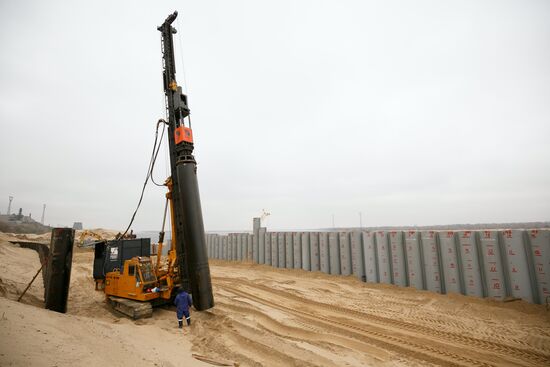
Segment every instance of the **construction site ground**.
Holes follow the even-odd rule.
[[[0,234],[0,365],[5,366],[116,366],[139,365],[168,366],[206,366],[211,365],[193,358],[194,353],[217,361],[234,362],[244,366],[550,366],[550,313],[544,305],[533,305],[523,301],[501,302],[458,295],[445,295],[388,285],[363,283],[353,277],[335,276],[298,270],[276,269],[263,265],[211,261],[211,271],[216,307],[204,312],[192,312],[192,325],[178,330],[174,307],[156,308],[152,318],[133,321],[112,311],[106,303],[103,293],[95,290],[92,275],[93,251],[77,249],[74,254],[67,315],[43,310],[43,284],[40,276],[19,304],[16,299],[40,266],[37,253],[9,243],[10,235]],[[26,237],[30,240],[48,240],[46,236]]]

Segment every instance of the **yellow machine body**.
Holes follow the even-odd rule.
[[[154,262],[151,257],[134,257],[124,262],[122,268],[106,273],[103,290],[107,298],[116,309],[134,318],[139,318],[144,308],[138,304],[143,302],[156,304],[171,299],[173,292],[179,285],[179,276],[176,264],[177,256],[175,249],[171,247],[166,257],[162,257],[163,242],[159,240],[157,254]],[[172,226],[173,242],[175,241],[174,217],[172,197],[171,198],[172,184],[170,176],[165,183],[168,189],[166,196],[167,204],[170,209],[170,217]],[[150,317],[150,312],[146,310],[145,314]],[[133,303],[125,300],[138,301]]]
[[[149,301],[158,298],[162,294],[153,290],[159,286],[150,258],[135,257],[125,261],[122,269],[113,271],[106,274],[105,281],[105,287],[104,291],[107,296],[113,296],[140,301]]]

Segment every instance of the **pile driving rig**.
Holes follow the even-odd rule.
[[[182,288],[192,295],[194,308],[199,311],[206,310],[214,306],[210,273],[209,269],[203,220],[198,187],[196,162],[193,153],[194,145],[191,127],[185,125],[185,119],[189,117],[190,112],[187,102],[187,97],[182,91],[182,87],[177,85],[173,41],[173,35],[177,30],[171,26],[177,16],[177,11],[167,17],[163,24],[157,28],[162,33],[163,73],[163,80],[166,103],[167,121],[158,121],[168,125],[168,135],[171,176],[164,182],[168,189],[162,229],[159,235],[159,242],[156,263],[149,257],[135,256],[124,261],[119,268],[105,274],[104,292],[114,308],[134,318],[146,317],[152,315],[152,306],[166,302],[174,298],[177,288]],[[168,205],[170,207],[172,236],[171,247],[166,260],[162,260],[162,250],[164,239],[164,229]]]

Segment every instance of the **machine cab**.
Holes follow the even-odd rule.
[[[150,258],[139,257],[135,257],[125,261],[121,270],[107,273],[105,280],[105,294],[108,296],[114,296],[144,301],[150,300],[159,297],[153,290],[158,284],[157,278],[154,271]]]

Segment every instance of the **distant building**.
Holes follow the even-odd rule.
[[[30,214],[27,216],[23,215],[22,208],[20,208],[18,214],[2,215],[0,215],[0,221],[6,222],[10,222],[15,224],[28,223],[32,223],[36,222],[32,219],[32,215]]]
[[[81,230],[83,229],[83,225],[82,222],[74,222],[73,227],[73,229],[77,230]]]

